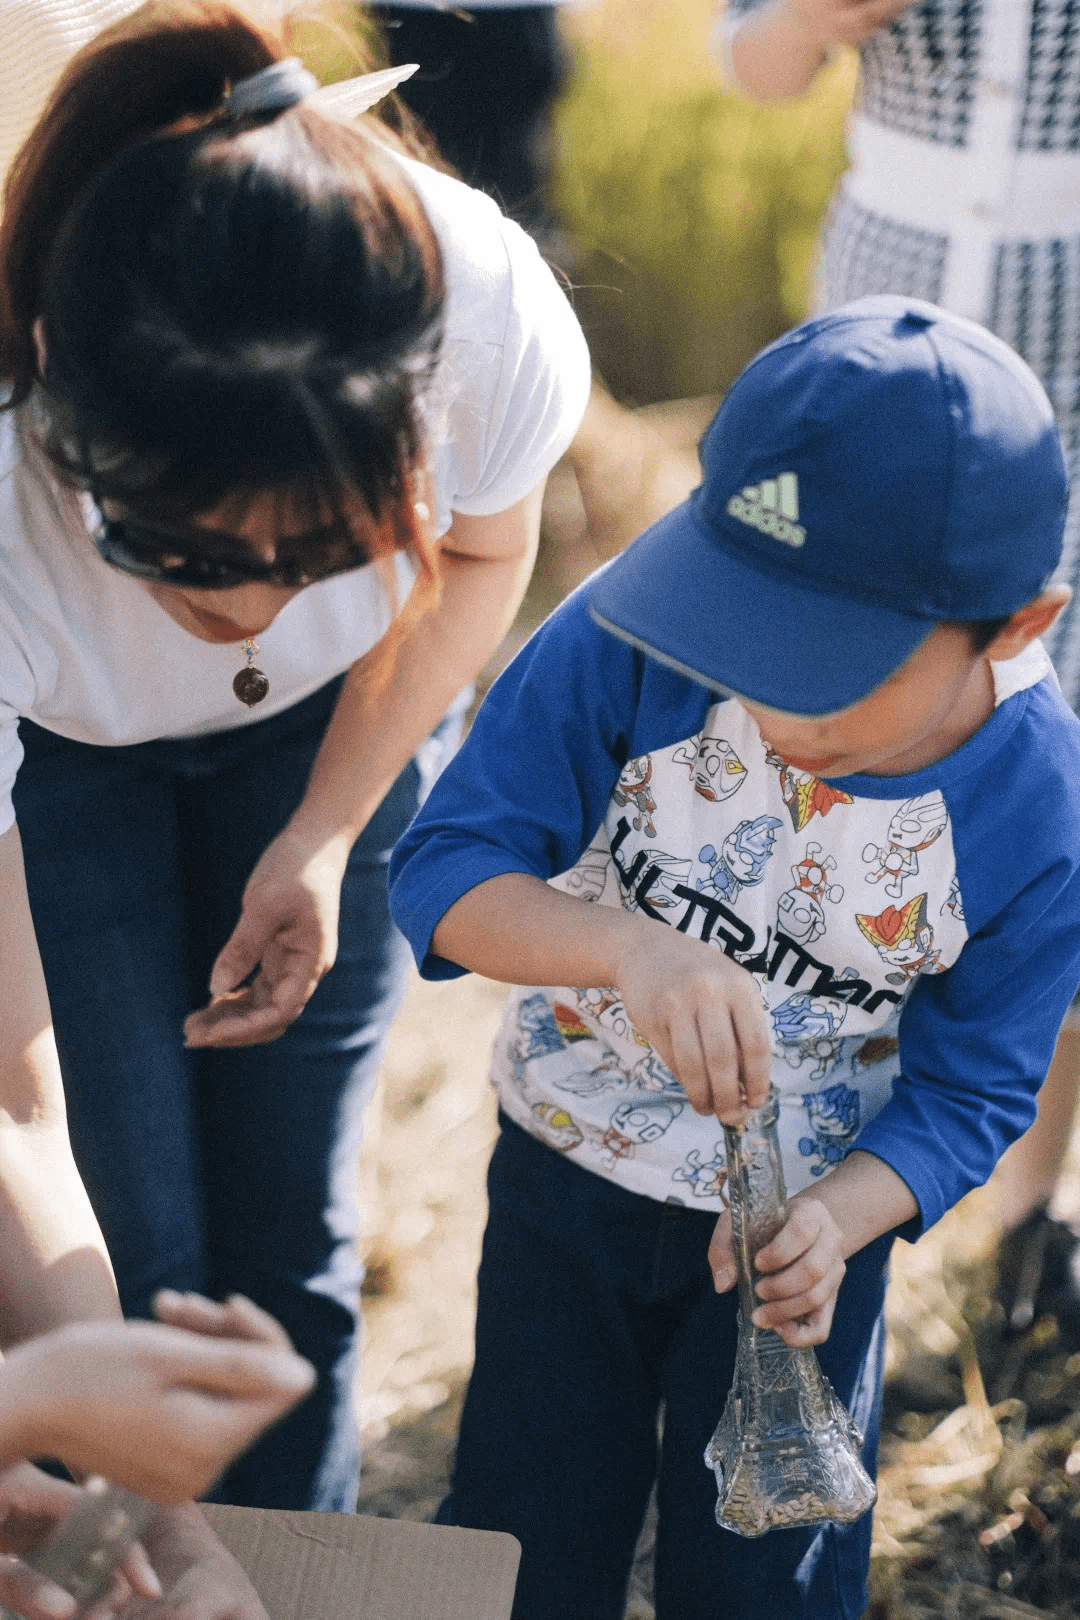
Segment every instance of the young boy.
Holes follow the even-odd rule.
[[[525,1548],[515,1618],[620,1620],[633,1547],[654,1477],[659,1497],[657,1620],[859,1616],[865,1607],[870,1520],[741,1540],[714,1525],[715,1485],[701,1458],[731,1382],[737,1315],[721,1130],[777,1087],[789,1213],[780,1234],[760,1253],[759,1320],[793,1345],[820,1344],[822,1365],[866,1436],[866,1465],[875,1466],[887,1254],[895,1234],[914,1238],[990,1172],[1005,1146],[1027,1126],[1080,965],[1080,724],[1063,702],[1038,640],[1069,594],[1046,583],[1058,559],[1066,490],[1051,408],[1027,366],[987,331],[917,300],[870,297],[807,323],[760,354],[733,386],[702,444],[703,485],[562,605],[493,688],[465,745],[396,851],[392,905],[427,977],[473,970],[516,983],[493,1061],[504,1124],[489,1174],[490,1213],[480,1274],[477,1351],[446,1520],[513,1531]]]

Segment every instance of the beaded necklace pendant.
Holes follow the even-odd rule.
[[[252,707],[264,700],[270,690],[270,683],[264,672],[255,666],[253,661],[260,648],[250,636],[241,645],[246,658],[246,666],[236,674],[232,684],[234,693],[238,700],[247,706]]]

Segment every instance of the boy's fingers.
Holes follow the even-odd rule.
[[[741,1122],[747,1111],[740,1084],[740,1051],[730,1009],[726,1002],[719,1002],[707,1013],[699,1009],[698,1024],[707,1070],[708,1095],[706,1108],[700,1111],[713,1113],[721,1123],[731,1125]]]
[[[742,1087],[749,1108],[756,1109],[763,1107],[768,1098],[771,1079],[771,1056],[765,1019],[755,994],[754,1000],[740,1001],[732,1011],[739,1052]]]
[[[803,1256],[819,1237],[822,1229],[821,1217],[823,1212],[819,1206],[793,1200],[788,1203],[784,1223],[780,1230],[754,1257],[755,1270],[769,1274],[790,1265]]]
[[[692,1107],[700,1114],[711,1112],[712,1104],[707,1063],[701,1037],[696,1023],[692,1018],[684,1017],[673,1024],[670,1031],[672,1062],[670,1066],[686,1093]]]
[[[756,1286],[757,1297],[764,1302],[792,1299],[805,1294],[819,1286],[824,1279],[835,1275],[839,1266],[841,1277],[846,1269],[844,1263],[828,1245],[816,1242],[795,1262],[775,1273],[760,1276]]]
[[[776,1329],[778,1335],[790,1348],[800,1348],[823,1343],[828,1338],[831,1328],[835,1301],[830,1301],[826,1305],[804,1317],[781,1324]]]
[[[718,1219],[709,1247],[708,1258],[717,1293],[729,1291],[738,1282],[738,1271],[734,1253],[730,1212],[725,1211]]]
[[[838,1261],[804,1286],[781,1296],[775,1296],[757,1305],[752,1316],[756,1325],[775,1328],[778,1324],[796,1319],[819,1309],[835,1297],[846,1271],[843,1261]]]

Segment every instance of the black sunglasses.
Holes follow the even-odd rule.
[[[246,543],[238,537],[220,536],[236,550],[228,555],[214,554],[201,548],[206,538],[124,518],[109,518],[99,513],[100,520],[92,537],[99,556],[114,568],[146,580],[190,588],[219,590],[252,583],[298,588],[366,566],[370,560],[368,553],[351,538],[328,536],[312,546],[305,538],[305,560],[279,561],[269,564],[242,556]]]

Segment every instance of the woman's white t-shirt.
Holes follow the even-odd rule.
[[[232,679],[244,662],[237,646],[202,642],[177,626],[136,580],[104,564],[89,541],[83,499],[60,488],[40,453],[27,443],[25,420],[20,411],[0,415],[0,833],[12,826],[11,787],[23,754],[16,727],[20,715],[74,741],[121,746],[157,738],[199,735],[241,726],[289,707],[341,672],[371,647],[388,628],[392,608],[374,568],[311,585],[291,601],[259,639],[259,664],[270,678],[270,694],[255,712],[245,709],[232,693]],[[576,317],[531,240],[484,195],[412,159],[403,161],[432,222],[442,248],[448,293],[444,339],[426,412],[437,534],[449,529],[452,513],[489,516],[522,500],[565,451],[583,415],[590,383],[588,352]]]

